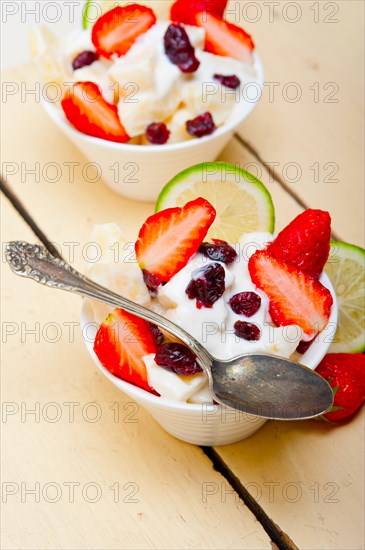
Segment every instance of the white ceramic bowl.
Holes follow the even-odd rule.
[[[87,327],[95,327],[95,323],[92,306],[89,300],[85,300],[83,304],[81,318],[82,331],[85,343],[90,355],[101,372],[116,386],[124,393],[145,408],[166,431],[177,438],[192,444],[207,446],[230,444],[246,438],[258,430],[267,421],[265,419],[242,413],[223,406],[181,403],[156,396],[116,377],[103,367],[93,350],[93,346]],[[328,325],[318,336],[316,340],[300,358],[299,362],[314,370],[328,350],[334,336],[337,324],[338,309],[334,290],[327,276],[323,274],[320,281],[331,291],[334,301]]]
[[[164,185],[178,173],[192,165],[215,160],[233,136],[235,129],[250,113],[259,101],[261,94],[255,99],[248,101],[241,100],[235,107],[230,120],[212,134],[202,138],[174,144],[158,145],[144,145],[122,144],[88,136],[78,131],[69,124],[61,109],[51,103],[44,100],[43,105],[48,115],[59,128],[91,162],[98,163],[104,182],[116,192],[131,199],[142,201],[155,201]],[[264,78],[262,65],[256,53],[254,57],[257,76],[253,90],[262,90]]]

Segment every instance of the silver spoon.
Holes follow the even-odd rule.
[[[119,307],[157,325],[183,342],[196,354],[199,363],[208,376],[210,389],[217,402],[245,413],[249,413],[260,417],[285,420],[295,420],[309,418],[325,413],[333,404],[333,394],[329,385],[324,379],[307,367],[283,358],[263,353],[246,354],[229,360],[219,360],[214,357],[195,339],[183,329],[162,316],[127,299],[105,288],[82,275],[61,259],[53,257],[43,246],[18,241],[8,243],[6,247],[6,258],[13,272],[21,276],[27,277],[45,285],[92,298],[115,307]]]

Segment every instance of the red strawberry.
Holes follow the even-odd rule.
[[[295,218],[287,227],[282,230],[274,241],[268,246],[267,250],[272,256],[290,263],[299,269],[316,278],[320,275],[328,258],[330,249],[331,221],[329,213],[325,211],[308,209]]]
[[[251,278],[255,285],[266,293],[270,301],[269,312],[276,326],[285,326],[293,324],[300,326],[305,334],[305,340],[310,340],[327,325],[333,301],[330,291],[318,281],[307,274],[299,271],[293,266],[281,260],[274,259],[267,251],[258,251],[250,258],[248,266]]]
[[[198,12],[210,13],[220,18],[223,18],[224,13],[228,0],[176,0],[171,8],[170,17],[171,21],[183,23],[187,25],[196,25],[195,16]]]
[[[240,27],[233,24],[211,14],[202,12],[195,15],[195,19],[196,25],[204,28],[206,32],[205,45],[205,50],[211,53],[222,56],[231,57],[246,62],[252,62],[252,52],[255,46],[250,35]]]
[[[136,255],[139,265],[148,279],[155,278],[154,286],[159,283],[168,282],[173,276],[185,266],[192,255],[197,252],[216,216],[215,210],[209,202],[201,197],[187,203],[183,208],[176,207],[163,210],[149,217],[141,228],[135,247]]]
[[[66,117],[73,126],[82,133],[92,136],[115,142],[124,143],[130,139],[120,121],[118,115],[117,107],[105,101],[98,86],[91,82],[76,82],[66,93],[61,102],[62,107]]]
[[[108,11],[97,20],[92,29],[92,41],[98,53],[106,58],[110,58],[115,54],[118,56],[124,55],[130,48],[138,37],[149,29],[156,21],[156,17],[153,11],[148,7],[136,4],[130,4],[122,7],[118,6]]]
[[[94,344],[94,350],[100,361],[105,368],[115,376],[153,393],[156,393],[148,383],[146,368],[142,359],[146,355],[157,352],[156,341],[148,322],[133,315],[121,309],[115,309],[99,327]]]
[[[365,399],[365,355],[360,353],[352,354],[339,353],[339,354],[327,354],[316,369],[317,373],[327,380],[333,389],[334,397],[334,403],[330,411],[324,414],[323,417],[332,422],[338,422],[352,416],[360,407]]]

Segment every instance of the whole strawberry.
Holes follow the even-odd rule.
[[[346,419],[351,416],[358,410],[365,400],[365,355],[360,353],[356,354],[344,354],[330,354],[326,355],[315,371],[328,381],[333,390],[334,396],[334,404],[330,411],[323,415],[325,419],[336,423]]]
[[[308,209],[299,215],[286,227],[280,232],[275,240],[268,246],[267,250],[269,254],[279,260],[283,260],[291,264],[315,278],[318,278],[321,273],[328,258],[330,249],[331,219],[328,212],[318,210]]]

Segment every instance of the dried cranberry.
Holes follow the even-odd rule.
[[[213,243],[203,242],[199,248],[199,252],[205,256],[213,260],[222,262],[226,264],[229,264],[233,262],[237,256],[237,254],[233,247],[225,241],[217,239],[213,239]]]
[[[154,144],[165,144],[170,136],[170,132],[167,127],[164,123],[151,123],[146,130],[146,134],[148,141]]]
[[[186,121],[186,128],[188,133],[193,136],[199,138],[208,135],[212,134],[216,128],[212,115],[208,112],[201,114],[194,119]]]
[[[225,272],[223,267],[217,263],[212,263],[205,267],[200,268],[192,272],[192,279],[186,289],[186,293],[190,299],[196,299],[198,308],[204,307],[211,308],[216,301],[222,296],[225,290]]]
[[[228,75],[214,74],[214,79],[218,81],[224,86],[231,89],[236,89],[240,86],[241,82],[239,78],[235,75]]]
[[[196,357],[189,348],[182,344],[173,342],[160,345],[157,349],[155,360],[157,365],[181,375],[192,375],[203,371],[196,360]]]
[[[181,54],[180,59],[178,66],[181,71],[185,73],[192,73],[196,71],[199,67],[200,66],[200,62],[195,56],[195,54],[187,53]]]
[[[247,291],[236,294],[228,301],[234,313],[241,315],[245,315],[246,317],[250,317],[254,315],[259,309],[261,305],[261,297],[254,292]]]
[[[151,295],[154,297],[157,295],[158,289],[161,285],[161,282],[157,277],[147,270],[143,269],[142,271],[143,277],[143,279]]]
[[[74,71],[75,70],[82,68],[82,67],[91,65],[92,63],[98,59],[98,55],[96,52],[92,51],[86,50],[77,55],[74,59],[72,63],[72,67]]]
[[[196,58],[194,49],[190,42],[188,35],[184,28],[180,24],[174,23],[169,25],[164,37],[165,52],[171,62],[179,67],[180,70],[185,73],[191,73],[196,71],[200,64],[199,60]]]
[[[239,337],[245,340],[250,341],[256,341],[260,340],[261,332],[258,326],[254,324],[242,321],[237,321],[234,325],[235,334]]]
[[[155,341],[157,345],[161,345],[162,344],[164,340],[164,336],[158,326],[150,322],[148,322],[149,326],[154,337]]]
[[[296,349],[297,352],[301,354],[303,354],[308,350],[312,343],[313,343],[314,339],[310,341],[300,341]]]

